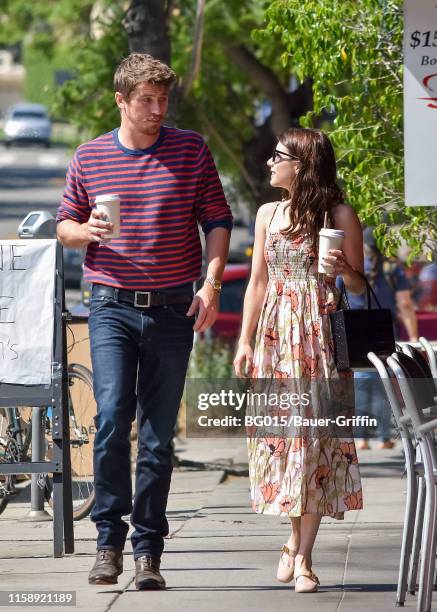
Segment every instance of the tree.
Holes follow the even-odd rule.
[[[402,48],[403,28],[401,0],[362,0],[358,3],[350,0],[274,0],[266,12],[267,26],[256,34],[259,41],[265,41],[276,35],[280,38],[282,66],[302,80],[311,78],[313,91],[313,110],[300,120],[302,125],[313,126],[325,110],[335,114],[334,121],[323,126],[329,133],[338,154],[340,175],[349,199],[365,223],[376,226],[379,247],[387,254],[393,254],[399,246],[402,237],[412,249],[411,258],[425,253],[430,261],[437,251],[437,208],[404,207],[403,187],[402,70]]]
[[[198,130],[207,137],[221,171],[233,180],[235,190],[246,194],[254,209],[272,196],[265,163],[274,145],[277,135],[311,106],[311,89],[307,81],[290,92],[290,74],[277,62],[277,36],[272,36],[269,41],[254,42],[250,33],[262,24],[266,0],[241,0],[237,2],[227,2],[196,0],[133,0],[129,3],[122,0],[49,0],[31,5],[24,0],[7,0],[6,23],[0,25],[0,41],[18,39],[27,31],[26,57],[33,61],[39,56],[38,70],[56,62],[57,68],[62,61],[75,76],[56,92],[55,112],[87,131],[80,137],[91,137],[113,128],[118,121],[118,111],[113,102],[112,77],[114,66],[131,50],[149,52],[172,64],[180,78],[172,103],[171,120],[182,127]],[[46,85],[44,94],[49,101],[53,88]],[[271,112],[259,113],[260,108],[271,108]],[[32,85],[32,96],[36,98],[36,88]]]

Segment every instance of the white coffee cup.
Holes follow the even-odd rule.
[[[328,251],[331,249],[341,249],[345,233],[343,230],[340,230],[328,228],[322,228],[319,233],[318,268],[318,273],[323,273],[329,276],[333,276],[328,272],[332,271],[332,267],[324,262],[323,263],[323,258],[329,255]]]
[[[105,216],[103,220],[111,222],[113,225],[113,230],[111,233],[105,234],[105,238],[120,238],[120,199],[118,194],[103,194],[97,196],[95,199],[95,205],[97,210],[104,213]]]

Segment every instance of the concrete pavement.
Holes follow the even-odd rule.
[[[29,523],[19,520],[29,508],[24,499],[25,491],[0,516],[0,590],[60,589],[76,591],[78,608],[135,612],[139,610],[182,611],[196,609],[208,612],[222,611],[227,609],[259,611],[274,608],[278,611],[369,612],[385,612],[394,606],[403,518],[405,482],[402,478],[402,455],[399,444],[392,450],[360,451],[365,507],[362,511],[346,513],[344,521],[323,520],[314,551],[314,569],[321,581],[320,593],[309,595],[295,594],[292,586],[279,584],[274,577],[280,548],[288,536],[288,522],[284,518],[260,516],[251,512],[247,477],[233,475],[247,470],[245,441],[236,439],[192,439],[180,441],[176,447],[183,466],[174,472],[168,512],[170,532],[162,562],[162,570],[169,586],[166,592],[136,592],[134,585],[134,565],[128,542],[124,554],[125,570],[115,587],[96,587],[87,585],[87,576],[95,554],[95,528],[88,518],[75,524],[76,552],[61,559],[52,559],[52,523]],[[415,598],[409,596],[405,608],[415,610]],[[210,469],[194,469],[206,462]]]

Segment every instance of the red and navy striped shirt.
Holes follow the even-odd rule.
[[[201,225],[205,235],[216,226],[232,230],[232,218],[215,165],[207,145],[198,133],[162,125],[159,137],[152,147],[141,150],[128,149],[119,142],[117,129],[78,147],[68,169],[65,192],[57,216],[58,222],[68,219],[83,223],[89,219],[96,196],[100,194],[117,193],[120,198],[120,239],[113,239],[107,246],[92,242],[88,245],[84,268],[85,281],[134,290],[156,290],[192,282],[199,278],[201,269],[201,245],[197,223]]]

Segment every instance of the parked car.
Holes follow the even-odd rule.
[[[46,107],[38,104],[22,103],[10,107],[6,113],[4,128],[5,140],[6,147],[16,143],[40,143],[47,147],[50,146],[52,126]]]
[[[82,277],[82,266],[85,254],[83,249],[64,248],[63,250],[64,268],[64,279],[66,288],[77,288],[81,287]]]
[[[229,339],[235,339],[238,337],[241,325],[244,295],[250,272],[250,263],[244,263],[240,264],[226,264],[222,279],[222,290],[220,296],[220,310],[216,321],[212,328],[212,333],[217,336],[227,337]]]

